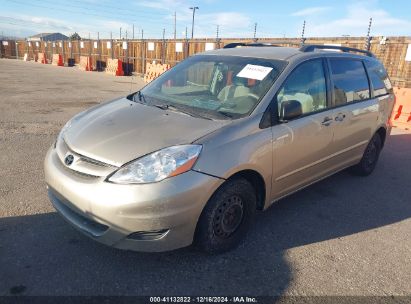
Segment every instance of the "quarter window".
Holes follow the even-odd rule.
[[[301,103],[303,115],[321,110],[327,107],[326,100],[326,83],[322,59],[318,60],[311,60],[300,65],[292,72],[285,82],[277,95],[278,110],[280,114],[281,103],[286,101],[295,100]]]
[[[373,88],[374,96],[375,97],[381,96],[387,94],[392,90],[392,86],[387,73],[382,64],[377,61],[372,61],[366,60],[365,63]]]
[[[336,59],[330,59],[331,64],[332,78],[334,85],[333,89],[335,98],[335,104],[338,105],[369,99],[370,95],[368,79],[362,62],[358,60]]]

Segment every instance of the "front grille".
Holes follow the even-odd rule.
[[[111,167],[111,165],[95,160],[87,157],[83,155],[78,155],[80,156],[80,160],[87,163],[91,164],[95,166],[104,167]]]
[[[88,157],[78,153],[69,147],[67,143],[63,140],[58,140],[56,147],[57,154],[61,162],[65,168],[83,177],[92,178],[101,177],[105,177],[112,173],[117,167],[111,165]],[[65,165],[65,158],[69,155],[73,155],[74,161],[69,165]]]

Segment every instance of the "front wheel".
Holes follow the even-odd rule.
[[[200,217],[197,227],[195,239],[196,245],[203,251],[210,253],[219,253],[227,251],[237,246],[246,234],[255,214],[256,206],[256,195],[253,186],[246,180],[241,178],[226,181],[213,195],[205,207]]]
[[[356,165],[351,168],[351,172],[357,175],[363,176],[367,176],[371,174],[374,170],[376,166],[382,147],[382,142],[381,138],[379,134],[375,134],[367,146],[360,162]]]

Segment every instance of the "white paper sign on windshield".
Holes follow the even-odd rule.
[[[239,77],[253,79],[258,80],[262,80],[271,72],[273,68],[263,66],[247,64],[236,76]]]

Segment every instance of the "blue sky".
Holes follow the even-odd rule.
[[[257,23],[257,37],[300,37],[302,24],[306,19],[306,37],[327,36],[362,36],[366,34],[369,17],[373,18],[372,36],[411,35],[411,1],[399,0],[394,1],[384,0],[343,1],[321,0],[306,1],[296,0],[280,1],[258,0],[251,1],[229,0],[115,0],[67,0],[63,1],[53,0],[0,0],[0,35],[23,37],[41,32],[60,32],[66,34],[79,32],[81,36],[96,38],[99,31],[101,38],[108,38],[112,31],[115,38],[119,37],[120,26],[124,37],[126,32],[131,38],[133,23],[136,37],[143,27],[146,38],[160,38],[164,27],[166,31],[166,38],[171,38],[173,34],[175,11],[177,18],[177,38],[183,38],[186,26],[190,35],[192,12],[189,7],[194,5],[199,7],[196,15],[195,38],[215,37],[217,24],[220,28],[220,37],[253,37],[254,23]]]

